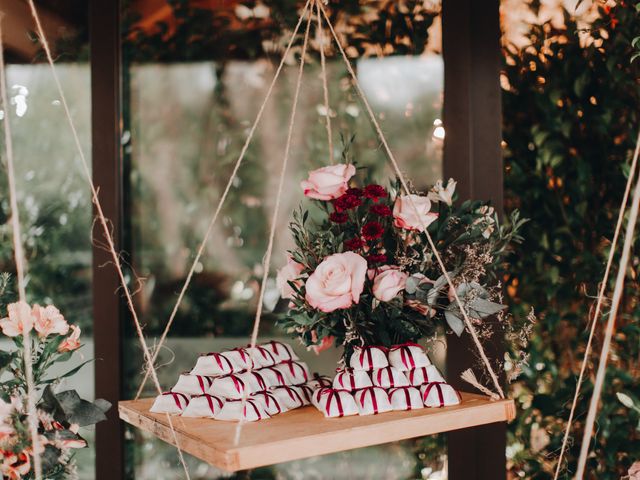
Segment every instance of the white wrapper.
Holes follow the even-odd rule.
[[[278,386],[287,385],[288,383],[287,377],[282,373],[280,369],[276,368],[276,366],[269,367],[265,367],[256,371],[261,374],[267,384],[271,387]]]
[[[228,399],[241,399],[246,388],[248,394],[252,393],[251,386],[244,379],[240,377],[240,374],[231,374],[214,378],[208,393],[211,395],[218,396]]]
[[[220,412],[216,413],[215,420],[234,421],[239,421],[243,418],[242,411],[242,400],[240,399],[226,401]],[[269,416],[260,404],[254,400],[247,399],[245,404],[244,413],[244,421],[250,422],[269,418]]]
[[[254,393],[268,390],[271,386],[263,374],[260,370],[256,370],[249,372],[245,372],[237,374],[238,378],[242,379],[248,387],[250,393]]]
[[[317,389],[313,391],[311,398],[311,404],[315,406],[316,408],[321,409],[319,405],[320,399],[323,394],[324,389],[325,390],[332,390],[332,388],[330,387],[323,387]]]
[[[444,378],[435,365],[431,365],[427,367],[423,367],[408,371],[406,375],[411,385],[416,386],[420,386],[427,383],[434,382],[445,382]]]
[[[287,361],[275,366],[277,369],[281,371],[287,380],[290,385],[298,385],[306,383],[309,379],[309,371],[307,365],[303,362]]]
[[[180,414],[187,406],[190,400],[190,396],[177,392],[165,392],[155,398],[154,403],[150,409],[150,412],[155,413],[159,413]]]
[[[409,386],[410,384],[403,372],[393,367],[389,366],[384,368],[374,370],[371,374],[371,378],[373,385],[387,389],[396,387]]]
[[[316,407],[328,418],[348,416],[358,414],[358,408],[354,398],[348,391],[325,388],[320,390],[316,398]]]
[[[368,372],[361,370],[354,370],[349,368],[347,369],[339,370],[333,380],[333,389],[352,391],[373,386]]]
[[[355,347],[350,359],[350,366],[355,370],[362,370],[369,371],[374,369],[383,368],[389,365],[385,348],[376,346],[369,346],[365,347]]]
[[[185,374],[181,374],[175,386],[170,391],[192,395],[201,395],[208,392],[213,382],[213,377],[199,375]]]
[[[220,353],[207,353],[199,356],[194,367],[190,373],[193,375],[216,376],[228,374],[234,372],[234,367],[230,359]]]
[[[299,387],[293,386],[279,386],[271,389],[270,391],[276,398],[283,409],[289,410],[301,407],[306,404],[305,395]]]
[[[225,402],[222,398],[206,394],[192,397],[189,403],[182,413],[182,417],[190,417],[213,418],[222,408]]]
[[[461,400],[459,393],[449,384],[442,382],[433,382],[423,385],[421,388],[421,393],[423,402],[426,407],[441,407],[460,404]]]
[[[393,410],[399,411],[419,409],[424,408],[421,393],[418,388],[409,386],[390,389],[388,393]]]
[[[310,386],[314,390],[321,388],[327,387],[331,387],[333,382],[331,378],[327,376],[321,375],[317,373],[313,373],[313,378],[308,381],[306,385]]]
[[[266,411],[269,416],[273,416],[280,413],[287,411],[287,409],[282,406],[273,393],[269,392],[259,392],[251,395],[250,399],[255,401],[260,404],[262,408]]]
[[[389,350],[388,357],[390,365],[402,371],[407,371],[423,367],[427,367],[431,365],[429,358],[424,350],[420,345],[412,343],[406,343],[408,344],[398,345],[393,347]]]
[[[257,368],[272,366],[278,363],[274,354],[268,349],[263,346],[256,345],[252,350],[249,346],[245,348],[246,353],[251,355],[254,362],[254,368],[259,369]]]
[[[230,360],[233,366],[233,372],[235,373],[247,370],[252,367],[252,361],[249,354],[245,348],[238,347],[234,349],[223,352],[220,354]]]
[[[303,384],[296,387],[299,388],[302,393],[304,402],[304,405],[307,405],[311,403],[312,397],[315,390],[315,389],[311,387],[307,384]]]
[[[271,340],[271,341],[261,344],[261,346],[267,349],[272,353],[276,360],[276,363],[279,363],[290,360],[299,360],[298,356],[297,356],[292,347],[288,344],[283,342]]]
[[[387,391],[385,389],[378,387],[371,387],[356,391],[354,395],[359,412],[360,415],[367,415],[387,412],[393,410]]]

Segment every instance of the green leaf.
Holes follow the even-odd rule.
[[[56,394],[56,397],[68,417],[68,421],[83,426],[93,425],[101,421],[106,420],[106,416],[103,410],[105,405],[103,400],[99,406],[94,404],[81,398],[75,390],[69,390]]]
[[[16,352],[12,352],[0,351],[0,370],[2,370],[8,366],[10,365],[14,358],[15,358]]]
[[[625,407],[630,408],[634,408],[634,403],[632,398],[626,394],[621,392],[617,392],[616,395],[618,399]]]
[[[444,313],[445,318],[449,326],[459,338],[461,336],[464,330],[464,323],[462,319],[455,313],[447,308]]]
[[[42,383],[47,384],[53,383],[61,379],[66,378],[72,376],[76,373],[83,367],[87,364],[94,361],[93,358],[82,363],[76,367],[59,376],[55,378],[50,379],[42,380]]]
[[[479,318],[483,319],[492,315],[496,314],[502,310],[506,309],[506,306],[481,298],[476,298],[468,303],[468,307],[472,316],[476,318]]]

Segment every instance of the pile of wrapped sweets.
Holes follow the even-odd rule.
[[[316,374],[311,378],[307,365],[300,361],[290,345],[275,341],[271,341],[251,348],[238,348],[218,353],[207,353],[199,357],[194,368],[188,373],[182,374],[173,388],[157,397],[150,411],[154,413],[178,414],[184,417],[212,418],[217,420],[238,421],[244,417],[244,421],[254,421],[268,418],[279,413],[308,405],[315,390],[331,385],[331,379]],[[244,412],[242,408],[242,396],[246,396]]]
[[[337,371],[331,387],[320,387],[313,392],[312,403],[327,417],[340,417],[359,414],[363,415],[376,414],[391,411],[411,410],[426,407],[441,407],[459,404],[461,400],[459,393],[445,381],[438,369],[431,362],[423,348],[419,344],[408,343],[389,348],[374,346],[355,348],[349,360],[349,367]]]

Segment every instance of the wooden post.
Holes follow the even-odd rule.
[[[490,200],[500,213],[503,207],[503,168],[501,150],[501,94],[499,80],[501,66],[499,0],[447,0],[443,2],[443,53],[445,64],[444,126],[446,134],[444,150],[444,178],[455,177],[458,181],[458,189],[461,199],[469,198]],[[506,424],[502,423],[448,433],[449,480],[498,480],[506,478]],[[478,364],[474,346],[467,335],[460,339],[449,338],[447,356],[447,379],[457,387],[468,390],[469,386],[460,380],[460,373],[471,366]],[[493,338],[487,348],[491,359],[502,359],[504,351],[499,338]],[[482,367],[478,366],[475,370],[480,373]]]
[[[111,223],[116,249],[121,248],[122,222],[122,157],[120,145],[121,132],[120,71],[120,0],[91,0],[89,16],[92,102],[92,156],[93,180],[97,186],[104,213]],[[96,480],[118,480],[124,478],[123,423],[118,419],[117,402],[121,399],[122,385],[120,377],[122,369],[120,340],[124,313],[122,301],[118,294],[119,284],[116,272],[108,263],[111,259],[109,253],[93,245],[93,304],[95,361],[95,397],[107,399],[113,404],[106,422],[99,423],[96,428]],[[99,242],[104,243],[100,229],[96,227],[93,232]]]

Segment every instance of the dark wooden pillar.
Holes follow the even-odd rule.
[[[92,96],[92,153],[93,179],[99,190],[99,195],[105,215],[111,222],[116,248],[120,249],[122,234],[122,158],[120,145],[121,131],[120,72],[120,0],[91,0],[89,25],[90,29],[91,80]],[[118,417],[117,404],[122,392],[121,371],[121,336],[124,308],[118,292],[119,282],[115,270],[109,263],[112,258],[102,248],[93,247],[93,304],[95,361],[95,396],[106,399],[114,405],[108,414],[108,421],[98,424],[96,428],[96,480],[121,480],[124,474],[123,427]],[[104,243],[102,230],[97,225],[92,233],[100,243]]]
[[[458,181],[458,191],[462,199],[469,198],[490,200],[500,213],[503,205],[503,168],[501,150],[501,94],[499,80],[501,66],[499,0],[444,0],[443,5],[443,53],[445,64],[445,94],[443,119],[446,133],[444,152],[444,178],[455,177]],[[449,480],[498,480],[506,478],[506,423],[453,432],[448,435],[449,469]],[[466,390],[473,388],[460,380],[460,373],[469,367],[477,364],[474,346],[468,334],[461,339],[449,338],[447,356],[447,379],[457,387]],[[502,359],[503,355],[500,339],[496,338],[486,351],[492,359]]]

